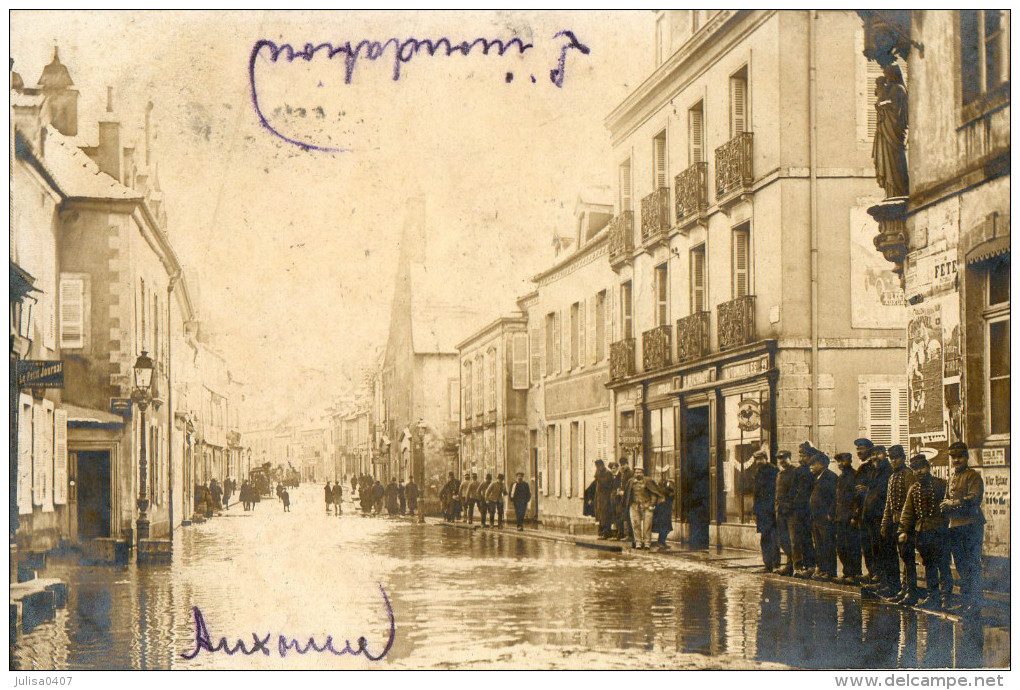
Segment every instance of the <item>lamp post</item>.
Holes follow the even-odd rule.
[[[139,541],[149,538],[150,528],[148,517],[149,502],[147,496],[146,421],[146,411],[151,400],[151,389],[154,364],[152,360],[144,349],[134,365],[134,388],[132,398],[140,412],[139,476],[139,489],[137,501],[138,512],[137,525],[137,537]]]
[[[414,429],[412,464],[414,473],[418,478],[420,503],[417,518],[417,523],[422,524],[425,522],[426,489],[427,483],[425,475],[424,438],[427,426],[424,421],[420,419],[415,426]]]

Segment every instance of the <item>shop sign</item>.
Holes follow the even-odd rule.
[[[713,383],[716,379],[716,368],[708,368],[688,373],[681,376],[674,377],[673,382],[673,387],[675,392],[707,385]]]
[[[656,383],[650,390],[650,397],[661,397],[669,395],[671,391],[671,382],[667,382]]]
[[[980,450],[981,456],[981,463],[983,467],[1005,466],[1005,448],[984,448]]]
[[[643,439],[642,433],[640,430],[632,428],[625,428],[620,430],[619,435],[619,439],[622,446],[640,446]]]
[[[746,398],[739,401],[738,408],[737,423],[739,428],[745,432],[750,432],[758,430],[761,426],[760,413],[760,406],[758,400],[751,398]]]
[[[63,360],[19,360],[17,364],[17,381],[20,388],[63,388],[64,384]]]
[[[768,356],[763,356],[757,359],[730,365],[723,367],[721,371],[721,379],[728,380],[758,375],[766,373],[769,369],[769,360]]]
[[[132,408],[132,402],[130,398],[111,398],[110,403],[110,412],[119,415],[126,417],[130,417]]]

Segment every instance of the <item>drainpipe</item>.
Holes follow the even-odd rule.
[[[172,294],[181,274],[178,270],[169,279],[167,290],[167,326],[166,330],[167,338],[167,409],[168,419],[167,448],[169,491],[169,537],[172,543],[172,535],[174,528],[174,490],[173,433],[175,422],[175,416],[172,401],[173,394],[172,375]],[[145,117],[148,119],[148,110]],[[145,155],[148,156],[148,149]]]
[[[817,75],[815,41],[815,24],[817,20],[817,9],[808,12],[809,82],[809,158],[810,232],[810,272],[811,344],[811,439],[813,444],[817,445],[819,436],[818,384],[819,380],[819,353],[818,244],[817,151],[818,146],[817,131]]]

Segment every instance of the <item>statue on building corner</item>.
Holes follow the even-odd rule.
[[[907,108],[907,93],[900,68],[895,63],[883,66],[883,76],[876,79],[875,91],[876,97],[876,127],[872,155],[875,166],[876,182],[885,190],[887,198],[904,197],[909,193],[908,173],[906,160]]]

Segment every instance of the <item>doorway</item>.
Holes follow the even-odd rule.
[[[681,520],[689,522],[690,546],[694,548],[707,548],[709,543],[710,505],[710,489],[711,485],[709,467],[710,444],[709,405],[688,408],[684,410],[684,432],[685,450],[681,465],[681,474],[682,478],[680,502]]]
[[[111,496],[110,471],[110,451],[77,451],[77,458],[77,502],[78,516],[77,521],[79,539],[110,538]]]

